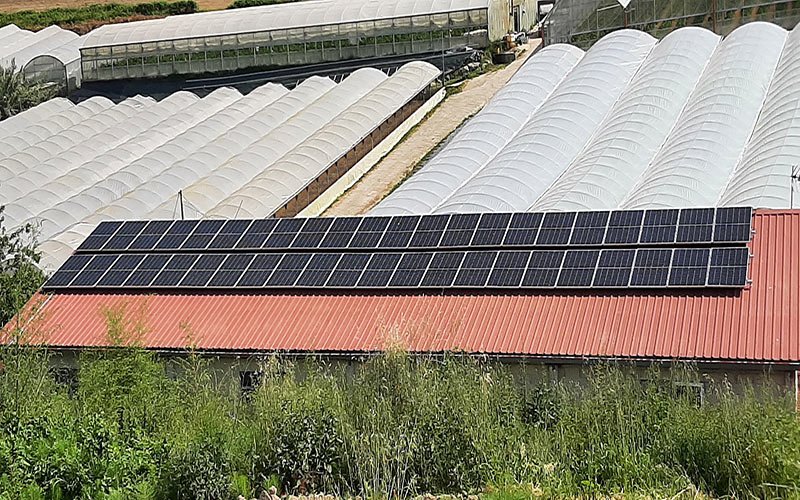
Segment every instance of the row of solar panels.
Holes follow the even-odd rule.
[[[508,247],[679,244],[725,244],[749,241],[751,234],[751,208],[708,208],[704,209],[530,213],[500,213],[375,217],[301,218],[245,220],[200,220],[103,222],[79,247],[78,252],[92,252],[234,250],[345,250],[466,248],[483,247]]]
[[[231,288],[319,288],[410,288],[489,287],[504,288],[673,287],[741,287],[746,284],[749,255],[747,247],[727,248],[653,248],[619,249],[402,252],[350,253],[235,253],[119,254],[73,255],[49,280],[45,288]]]

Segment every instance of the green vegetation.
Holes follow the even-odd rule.
[[[296,364],[271,358],[261,360],[258,388],[242,395],[236,374],[214,371],[208,361],[194,355],[166,364],[128,339],[140,339],[146,330],[119,309],[106,311],[112,349],[81,355],[77,373],[58,372],[65,385],[54,382],[46,367],[53,361],[44,350],[20,348],[23,338],[1,351],[3,369],[0,384],[0,499],[141,498],[231,499],[276,485],[282,493],[319,492],[375,498],[406,498],[417,493],[478,493],[492,499],[612,495],[772,497],[797,496],[800,485],[800,425],[788,397],[750,390],[737,396],[726,383],[708,385],[704,404],[672,382],[701,379],[697,371],[651,372],[645,383],[615,366],[596,366],[588,372],[585,386],[550,382],[527,383],[513,377],[508,369],[454,354],[440,358],[412,357],[397,349],[344,372],[313,359]]]
[[[35,83],[27,81],[22,71],[13,66],[5,68],[0,68],[0,121],[26,110],[50,99],[55,96],[57,89],[45,83]],[[2,214],[0,211],[0,222]]]
[[[5,229],[3,223],[4,219],[3,215],[4,207],[0,205],[0,328],[8,322],[23,306],[44,281],[44,275],[38,267],[40,255],[35,249],[35,229],[31,224],[9,231]]]
[[[73,8],[56,8],[43,11],[23,11],[8,13],[0,13],[0,27],[10,24],[14,24],[23,29],[38,30],[54,24],[66,29],[72,29],[80,33],[84,33],[102,24],[140,18],[159,17],[198,12],[198,4],[193,0],[180,0],[171,2],[162,1],[134,4],[96,4]]]
[[[266,5],[270,5],[286,3],[290,3],[302,0],[235,0],[227,9],[232,9],[250,7]]]

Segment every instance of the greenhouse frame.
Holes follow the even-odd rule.
[[[235,71],[246,68],[295,66],[360,58],[372,58],[442,51],[461,46],[485,48],[491,39],[501,38],[511,27],[510,1],[502,0],[403,0],[346,2],[326,0],[310,0],[302,2],[169,17],[163,19],[104,26],[90,33],[81,50],[83,80],[88,81],[158,77],[181,74],[209,74]]]
[[[755,21],[769,21],[791,30],[800,20],[800,4],[790,0],[632,0],[628,3],[618,0],[558,0],[544,21],[544,38],[546,43],[570,43],[586,49],[611,31],[624,28],[633,28],[645,31],[657,38],[661,38],[677,28],[687,26],[698,26],[707,28],[720,35],[726,35],[742,24]]]

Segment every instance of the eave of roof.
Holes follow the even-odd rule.
[[[752,284],[745,289],[514,291],[482,290],[448,290],[437,293],[400,292],[304,291],[257,293],[124,294],[99,292],[45,296],[29,329],[45,336],[44,343],[57,348],[101,347],[108,344],[104,310],[124,308],[127,328],[141,327],[143,345],[158,350],[185,350],[190,343],[200,350],[219,352],[370,353],[396,343],[413,352],[440,352],[452,350],[501,356],[564,359],[583,358],[649,360],[693,360],[705,362],[800,363],[800,211],[758,210],[755,216],[751,271]]]

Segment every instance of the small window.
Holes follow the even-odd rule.
[[[705,401],[705,391],[704,384],[700,382],[691,383],[689,382],[675,382],[674,386],[676,397],[685,398],[689,401],[694,403],[697,408],[703,405]]]
[[[55,382],[68,390],[70,394],[74,394],[77,390],[78,386],[78,372],[77,368],[63,367],[59,367],[51,369],[51,374]]]
[[[240,387],[240,391],[243,396],[249,396],[257,389],[261,382],[262,374],[260,371],[239,371]]]

